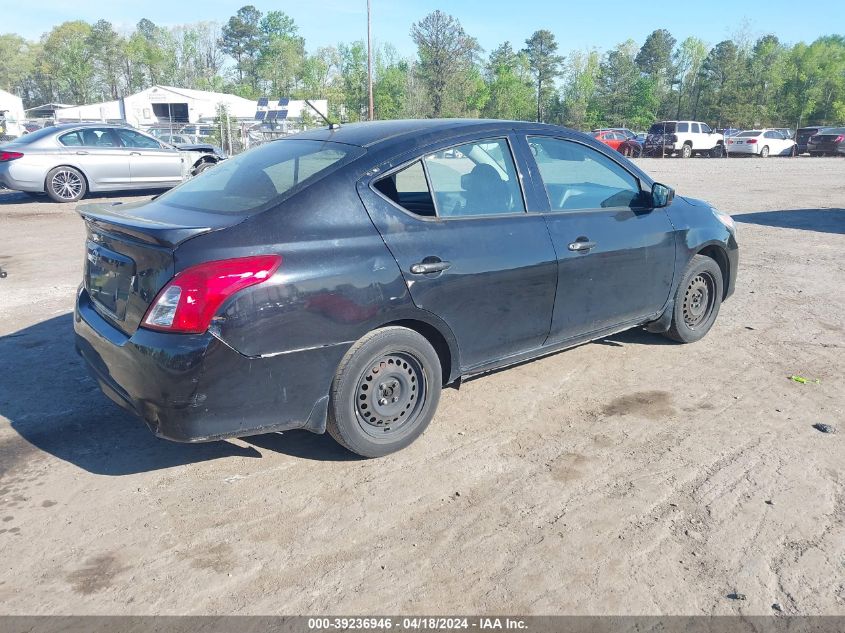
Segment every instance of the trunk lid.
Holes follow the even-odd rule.
[[[159,291],[175,274],[175,252],[179,245],[188,239],[233,225],[244,219],[240,216],[215,214],[176,208],[156,201],[145,201],[131,204],[96,204],[84,205],[77,210],[86,223],[86,258],[84,264],[83,284],[96,310],[107,320],[126,334],[132,335],[140,324],[149,306]]]

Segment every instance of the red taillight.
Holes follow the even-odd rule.
[[[23,157],[23,153],[11,151],[0,151],[0,162],[6,162],[18,159]]]
[[[729,139],[728,141],[727,139],[727,144],[731,145],[735,142],[734,141]]]
[[[757,139],[753,138],[746,140],[746,144],[755,144],[757,143]]]
[[[160,331],[184,333],[201,333],[207,330],[216,312],[225,300],[240,290],[264,282],[274,274],[282,262],[281,255],[265,255],[207,262],[188,268],[176,275],[159,293],[147,312],[142,323],[143,327]]]
[[[845,135],[838,135],[834,140],[833,142],[838,143],[844,142],[842,141],[845,140]]]

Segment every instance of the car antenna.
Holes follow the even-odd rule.
[[[333,122],[329,119],[312,104],[309,100],[305,99],[305,103],[313,110],[314,110],[321,119],[326,122],[330,130],[340,129],[340,123]]]

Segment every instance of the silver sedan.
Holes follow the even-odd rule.
[[[36,195],[45,193],[56,202],[72,202],[80,199],[90,192],[169,188],[216,164],[222,158],[212,150],[204,148],[181,149],[127,126],[100,124],[65,124],[41,129],[0,146],[0,186]]]

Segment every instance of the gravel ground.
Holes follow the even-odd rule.
[[[202,445],[176,445],[158,439],[101,395],[73,352],[70,312],[83,261],[83,228],[72,207],[34,201],[21,194],[0,191],[0,266],[10,274],[0,284],[0,610],[10,614],[215,614],[396,613],[647,614],[771,614],[775,602],[787,613],[845,615],[845,380],[842,369],[845,340],[845,159],[642,159],[643,168],[684,195],[706,198],[738,220],[742,262],[736,294],[724,305],[714,330],[700,343],[684,347],[640,331],[632,331],[466,383],[443,394],[440,410],[426,434],[407,450],[380,460],[356,460],[326,437],[294,432]],[[794,374],[820,381],[800,384],[786,378]],[[838,433],[824,434],[812,426],[829,423]]]

